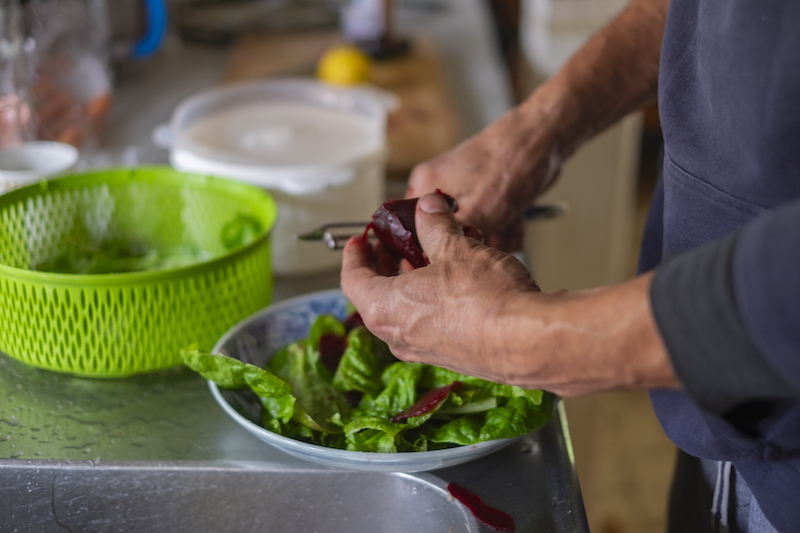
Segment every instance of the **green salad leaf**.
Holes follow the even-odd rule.
[[[185,364],[222,388],[237,390],[249,389],[259,397],[262,408],[262,425],[273,432],[303,441],[347,450],[387,453],[439,449],[456,445],[469,445],[493,439],[515,437],[537,430],[552,418],[555,397],[550,393],[491,382],[429,365],[402,362],[391,356],[387,346],[361,325],[348,331],[346,324],[330,314],[316,318],[308,337],[287,345],[272,357],[264,369],[221,355],[204,354],[194,350],[182,352]],[[333,373],[330,369],[330,355],[324,352],[337,345],[344,347]]]
[[[69,244],[64,251],[34,265],[34,270],[43,272],[87,275],[128,273],[176,268],[198,263],[207,259],[210,255],[195,247],[177,247],[167,250],[156,250],[142,245],[119,240],[112,240],[97,246],[82,242]]]

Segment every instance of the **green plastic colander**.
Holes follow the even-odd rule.
[[[268,193],[256,187],[224,179],[180,173],[166,166],[131,169],[115,169],[69,176],[28,186],[0,196],[0,350],[19,360],[45,369],[95,377],[121,377],[170,367],[180,362],[180,350],[193,342],[209,348],[235,323],[269,304],[273,285],[270,256],[270,231],[277,217],[277,207]],[[187,266],[118,274],[61,274],[36,271],[33,267],[81,243],[101,243],[113,239],[144,243],[150,250],[199,249],[206,258]],[[233,248],[225,234],[237,217],[256,222],[257,233],[249,242]]]

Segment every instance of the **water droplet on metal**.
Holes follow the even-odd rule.
[[[22,456],[24,452],[23,451],[19,451],[19,452],[12,453],[10,457],[13,458],[17,458]],[[12,446],[13,448],[13,445]]]

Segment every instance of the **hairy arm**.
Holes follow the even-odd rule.
[[[439,188],[456,197],[460,203],[459,221],[476,225],[488,235],[511,225],[517,221],[522,210],[556,178],[564,160],[586,140],[655,97],[657,90],[658,66],[668,0],[633,0],[617,18],[591,38],[558,73],[542,85],[526,100],[475,136],[465,141],[451,151],[418,166],[411,175],[407,197],[419,196]]]

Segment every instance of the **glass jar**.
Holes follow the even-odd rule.
[[[34,123],[31,107],[29,68],[24,43],[25,42],[22,21],[22,9],[18,0],[0,0],[0,149],[18,146],[34,137]]]

